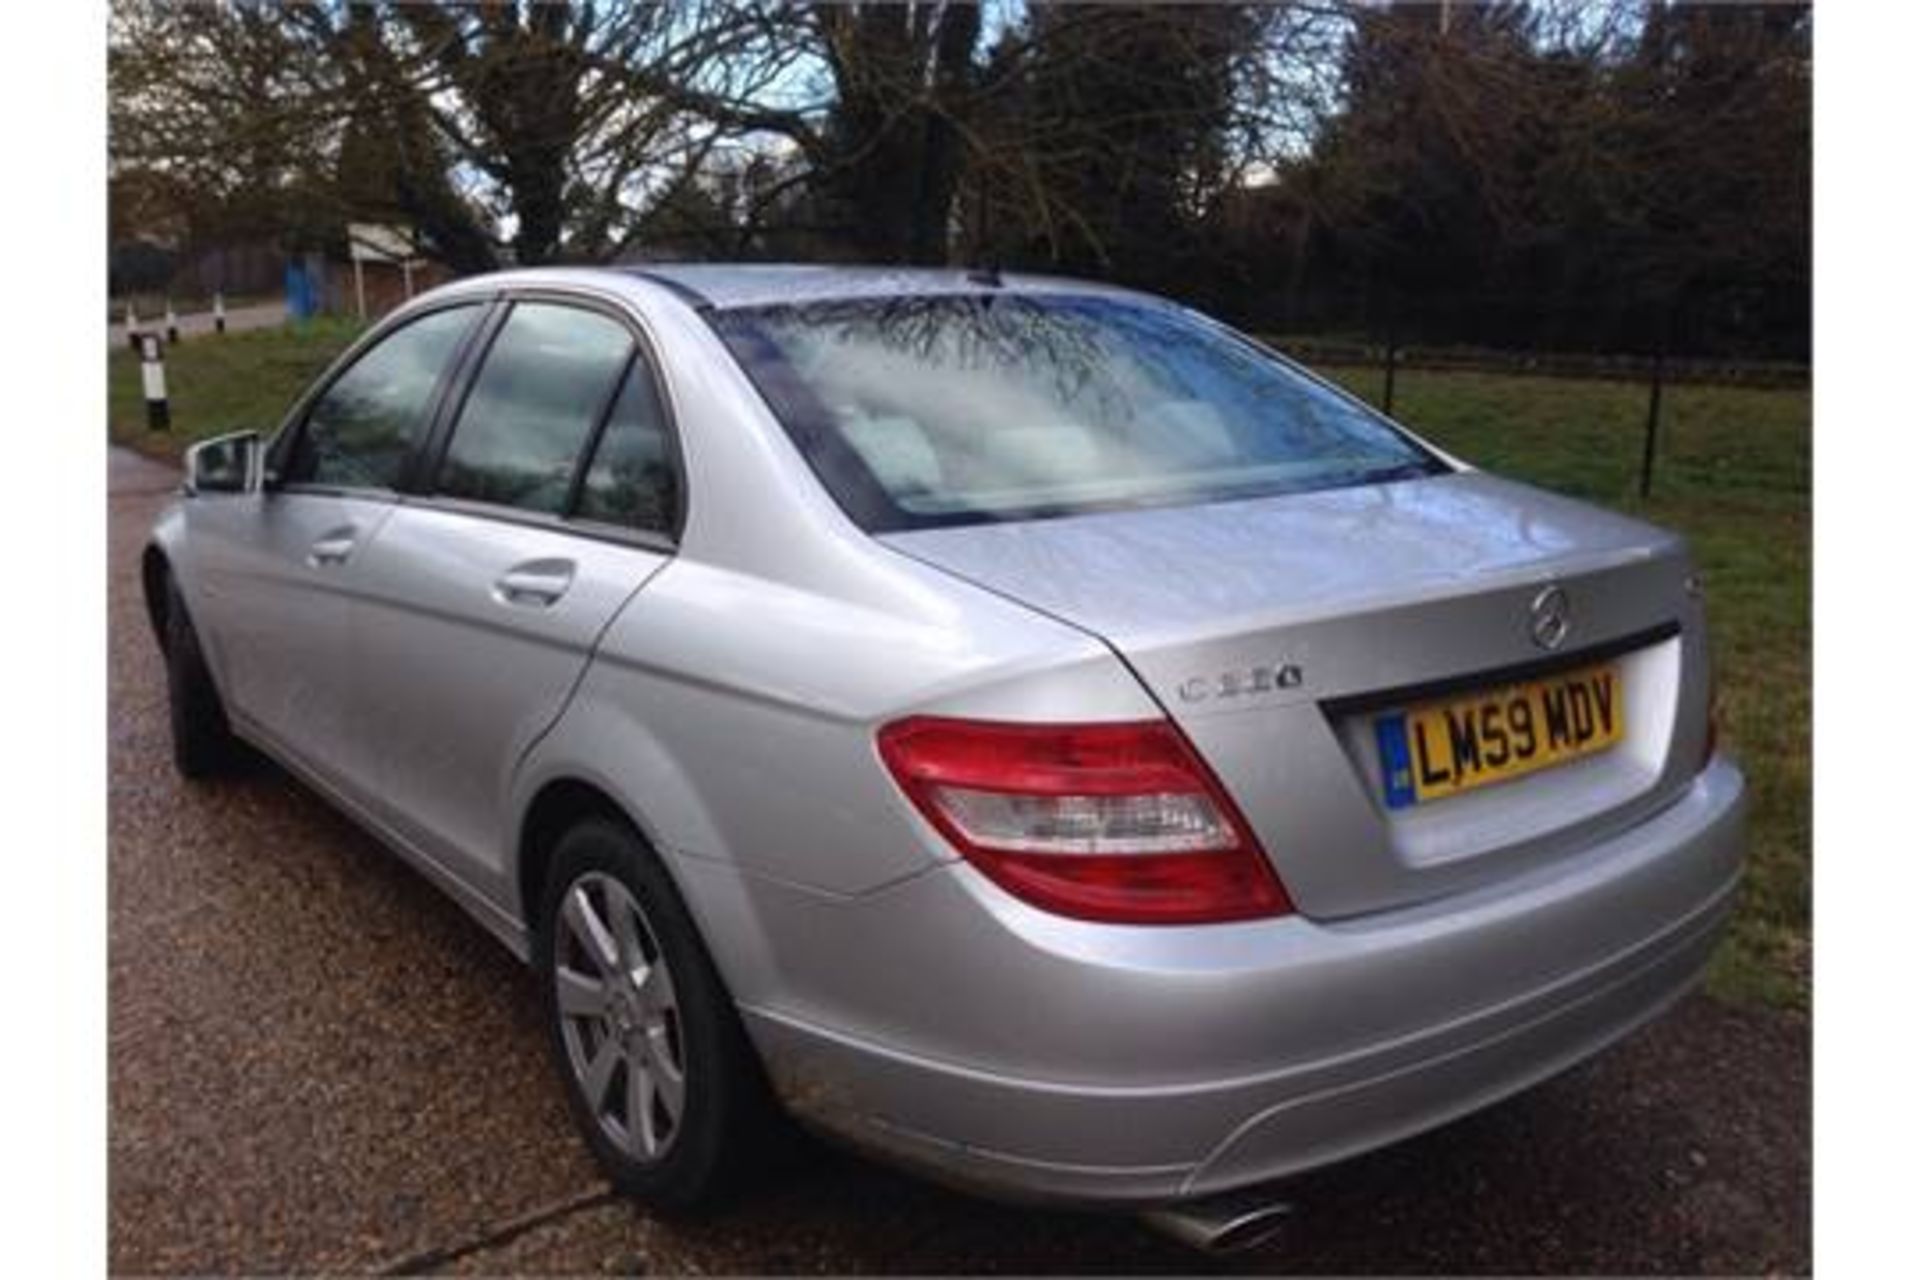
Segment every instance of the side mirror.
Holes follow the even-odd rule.
[[[248,430],[214,438],[192,446],[185,454],[185,491],[190,496],[202,493],[258,493],[263,488],[264,450],[260,432]]]

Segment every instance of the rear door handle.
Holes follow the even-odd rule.
[[[311,545],[308,558],[310,564],[316,567],[330,567],[344,563],[351,553],[357,541],[357,530],[348,527],[334,530],[323,536]]]
[[[575,571],[574,563],[567,560],[540,560],[515,566],[495,581],[493,595],[504,604],[547,608],[557,602],[570,587]]]

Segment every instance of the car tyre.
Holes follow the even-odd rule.
[[[183,596],[172,576],[167,576],[165,592],[164,649],[167,676],[173,760],[179,774],[197,781],[231,771],[241,754],[240,745],[231,730],[219,693],[207,666]]]
[[[668,1215],[699,1212],[724,1201],[771,1152],[782,1125],[757,1059],[728,994],[665,867],[628,826],[608,817],[591,817],[569,828],[555,847],[534,945],[549,1041],[575,1123],[616,1189]]]

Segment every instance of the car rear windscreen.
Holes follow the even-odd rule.
[[[1384,419],[1226,329],[1168,304],[1076,295],[982,293],[836,301],[717,311],[709,319],[837,501],[862,527],[874,532],[1214,501],[1377,482],[1441,472],[1446,466]]]

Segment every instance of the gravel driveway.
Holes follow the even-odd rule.
[[[579,1271],[674,1272],[1258,1271],[1363,1272],[1806,1272],[1810,1267],[1809,1046],[1803,1019],[1696,998],[1608,1055],[1501,1107],[1399,1147],[1299,1180],[1297,1225],[1282,1242],[1224,1260],[1193,1254],[1124,1219],[1042,1213],[978,1203],[817,1148],[725,1217],[696,1226],[659,1223],[608,1195],[572,1134],[543,1053],[531,986],[511,958],[447,901],[298,784],[276,771],[211,787],[185,786],[168,766],[163,675],[140,605],[137,555],[174,479],[168,470],[116,451],[110,467],[110,1265],[115,1272]]]

